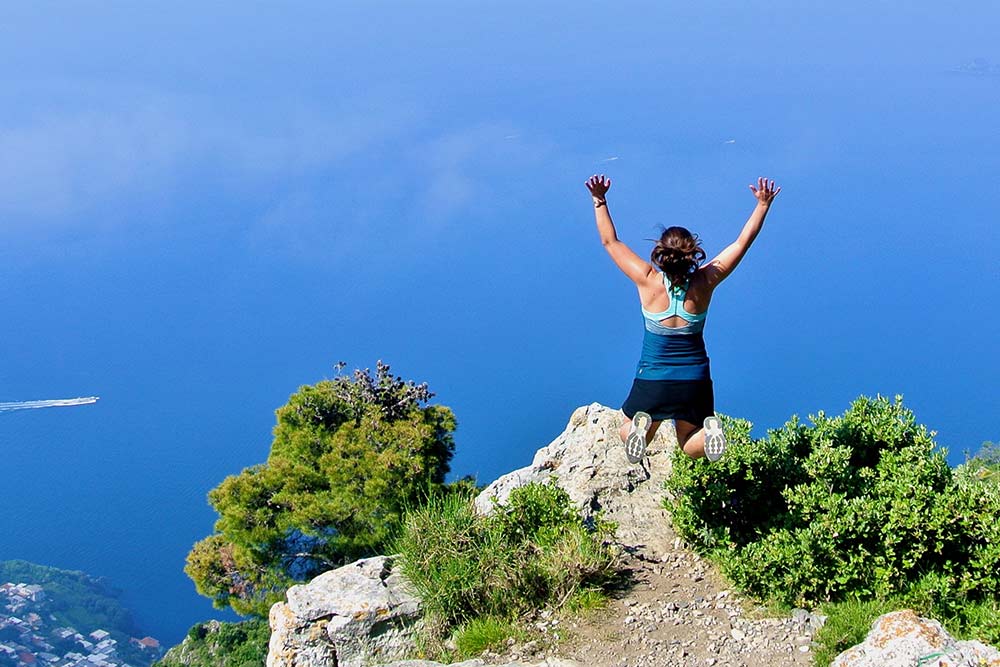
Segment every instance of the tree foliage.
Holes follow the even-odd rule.
[[[239,613],[263,615],[291,583],[305,579],[354,558],[378,552],[395,533],[406,508],[415,505],[443,484],[454,448],[452,437],[455,421],[450,408],[426,404],[433,396],[425,384],[416,384],[391,374],[389,366],[378,361],[374,376],[369,369],[357,370],[350,376],[340,375],[344,364],[338,364],[336,378],[301,387],[276,413],[277,422],[268,460],[229,477],[209,493],[209,501],[219,514],[214,534],[194,544],[185,568],[200,593],[211,598],[217,607],[229,606]]]

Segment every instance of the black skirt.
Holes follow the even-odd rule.
[[[714,392],[711,380],[645,380],[636,378],[633,383],[631,390],[621,409],[630,420],[639,411],[648,413],[654,421],[662,421],[672,419],[685,421],[698,426],[702,425],[705,418],[714,414]]]

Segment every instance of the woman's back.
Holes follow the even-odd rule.
[[[637,285],[642,309],[652,314],[666,313],[672,309],[674,297],[670,295],[674,290],[668,289],[669,281],[663,273],[656,272],[648,279]],[[705,278],[700,269],[690,276],[681,306],[686,313],[693,316],[699,316],[707,312],[712,294],[712,287]],[[679,315],[670,315],[658,320],[664,327],[679,328],[686,326],[691,322]]]

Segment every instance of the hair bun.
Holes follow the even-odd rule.
[[[669,279],[672,287],[684,282],[695,271],[706,256],[700,244],[700,239],[685,228],[677,226],[672,226],[663,231],[659,240],[651,253],[651,260]]]

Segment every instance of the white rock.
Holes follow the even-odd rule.
[[[476,507],[482,514],[491,512],[495,501],[503,505],[513,489],[533,482],[545,483],[554,477],[587,519],[600,510],[605,518],[618,524],[617,541],[628,547],[643,546],[648,557],[656,558],[669,551],[675,536],[663,505],[664,495],[663,486],[671,471],[671,453],[676,447],[676,437],[670,423],[664,423],[647,449],[647,457],[641,465],[629,464],[617,431],[625,416],[619,411],[596,403],[576,409],[567,427],[553,442],[539,450],[530,465],[502,476],[487,487],[476,499]]]
[[[414,650],[414,636],[421,623],[420,601],[408,591],[400,574],[393,569],[391,558],[381,557],[360,560],[320,575],[307,584],[290,587],[287,593],[288,602],[272,605],[269,618],[272,631],[266,667],[354,667],[401,658]]]
[[[979,642],[958,642],[947,633],[938,621],[919,617],[912,610],[903,610],[880,616],[875,622],[865,641],[837,656],[830,667],[924,667],[930,663],[938,667],[1000,667],[1000,651]]]

